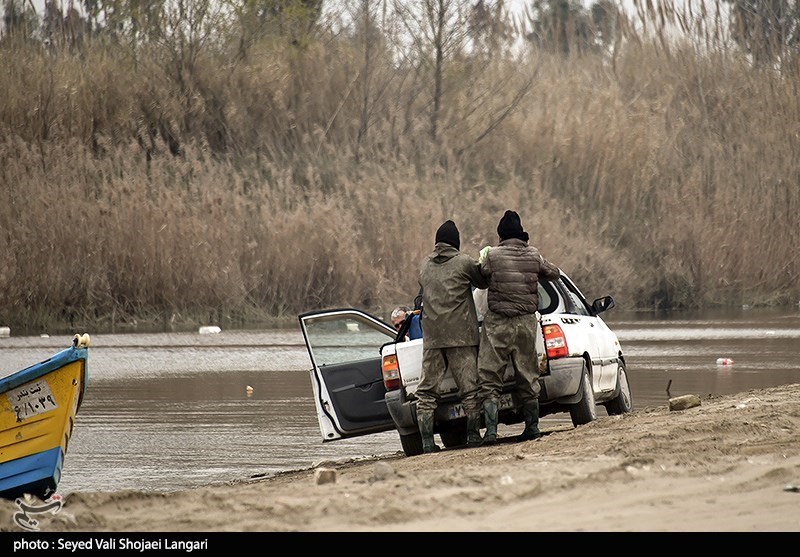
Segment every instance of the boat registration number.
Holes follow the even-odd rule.
[[[16,415],[16,421],[19,422],[26,418],[54,410],[58,407],[55,397],[46,380],[41,379],[22,386],[6,393],[12,408]]]
[[[454,419],[467,416],[461,403],[451,406],[448,410],[449,419]],[[500,396],[498,403],[498,410],[504,410],[513,407],[513,399],[511,394],[507,393]]]

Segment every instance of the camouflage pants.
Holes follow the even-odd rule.
[[[536,337],[537,324],[535,315],[525,315],[514,317],[506,317],[490,311],[484,318],[478,362],[478,372],[480,387],[480,397],[482,401],[490,400],[497,403],[503,388],[506,367],[509,362],[513,365],[517,391],[522,403],[538,399],[540,389],[538,356],[536,350]]]
[[[417,403],[417,413],[426,412],[434,412],[438,404],[439,396],[439,385],[446,372],[450,370],[457,385],[463,408],[466,413],[478,412],[480,407],[480,400],[478,396],[477,369],[477,346],[472,346],[459,347],[423,349],[422,375],[416,391]]]

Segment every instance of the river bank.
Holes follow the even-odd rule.
[[[153,532],[354,531],[800,531],[800,383],[715,397],[701,397],[701,406],[672,412],[667,404],[616,417],[602,416],[593,423],[573,429],[565,425],[548,428],[540,441],[515,443],[512,436],[519,432],[509,428],[498,446],[458,449],[410,458],[395,453],[367,459],[319,463],[310,468],[266,478],[233,479],[227,484],[167,493],[124,491],[112,493],[77,492],[67,496],[59,513],[39,515],[42,531]],[[18,510],[13,501],[0,501],[0,530],[18,531],[12,516]]]

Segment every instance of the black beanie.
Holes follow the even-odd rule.
[[[460,250],[460,237],[459,232],[455,224],[452,220],[447,220],[437,230],[435,238],[435,243],[444,242]]]
[[[496,230],[501,241],[512,238],[520,239],[527,242],[530,239],[528,233],[523,230],[519,215],[515,211],[507,210],[501,219]]]

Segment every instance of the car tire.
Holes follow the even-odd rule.
[[[406,435],[400,434],[400,442],[405,455],[409,457],[423,454],[422,438],[420,432],[410,434]]]
[[[608,415],[619,415],[631,412],[633,408],[632,396],[629,383],[625,364],[621,361],[618,366],[617,383],[618,385],[617,394],[614,398],[604,404]]]
[[[441,431],[439,433],[442,443],[445,448],[461,447],[467,445],[467,433],[466,426],[462,427],[457,426],[450,429]]]
[[[597,416],[596,405],[590,373],[588,367],[584,364],[582,375],[581,386],[582,396],[580,401],[570,406],[569,410],[572,422],[575,427],[589,423],[595,420]]]

